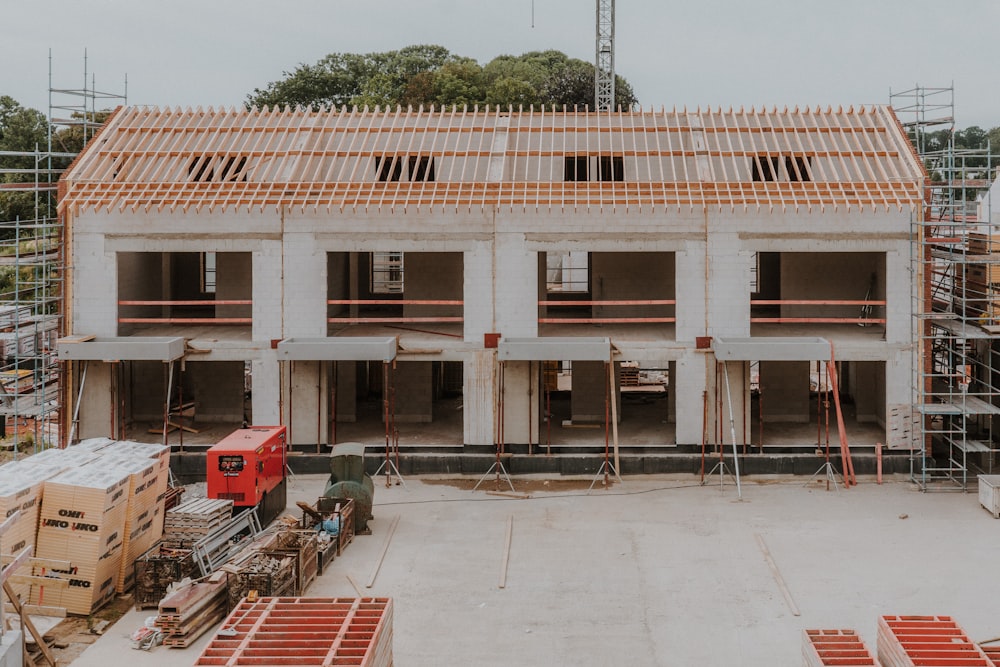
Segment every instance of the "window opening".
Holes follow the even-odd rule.
[[[375,156],[375,163],[377,180],[381,182],[392,182],[401,180],[403,164],[401,159],[395,156]]]
[[[432,156],[423,156],[411,155],[408,160],[409,164],[409,177],[411,181],[435,181],[435,175],[434,160]]]
[[[247,181],[245,170],[247,163],[247,156],[233,156],[225,157],[208,155],[194,156],[188,168],[188,174],[193,182],[228,182]],[[221,167],[217,173],[216,166]]]
[[[548,293],[587,293],[589,289],[589,253],[582,251],[554,253],[546,253],[546,288]]]
[[[588,156],[566,156],[564,159],[564,181],[589,181],[589,160]]]
[[[598,157],[598,176],[600,181],[624,181],[624,160],[622,156],[616,156],[602,155]]]
[[[751,180],[757,182],[769,182],[777,180],[778,168],[780,161],[779,156],[763,155],[755,155],[751,160]]]
[[[404,285],[403,280],[403,253],[396,251],[378,251],[371,253],[371,266],[370,287],[372,294],[402,294]]]
[[[201,254],[201,279],[202,293],[209,294],[214,294],[216,291],[216,263],[217,257],[215,252],[206,252]]]

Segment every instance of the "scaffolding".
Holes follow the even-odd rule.
[[[16,215],[14,220],[0,220],[0,436],[16,457],[19,451],[36,451],[60,444],[58,431],[62,375],[56,354],[56,340],[64,330],[62,299],[65,258],[62,243],[62,230],[56,207],[59,177],[77,155],[75,151],[59,150],[67,131],[73,132],[78,145],[83,146],[97,131],[104,106],[125,103],[126,96],[97,91],[84,55],[83,89],[57,89],[52,86],[52,57],[49,53],[49,103],[45,146],[37,145],[30,151],[0,151],[0,195],[22,196],[24,207],[30,199],[31,216]]]
[[[924,208],[914,218],[912,263],[914,267],[913,296],[914,383],[913,434],[915,444],[910,467],[912,479],[924,490],[967,490],[970,473],[992,471],[996,452],[1000,449],[1000,300],[1000,229],[977,218],[977,203],[988,197],[993,166],[989,147],[970,149],[955,146],[954,87],[932,88],[918,87],[890,94],[890,101],[928,173]]]

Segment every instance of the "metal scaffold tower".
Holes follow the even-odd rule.
[[[913,435],[915,446],[911,462],[911,478],[924,490],[967,490],[969,479],[977,470],[991,473],[1000,445],[1000,340],[1000,229],[978,214],[984,203],[989,211],[989,188],[993,167],[989,147],[970,149],[955,146],[954,87],[932,88],[918,87],[890,94],[890,101],[929,174],[924,209],[914,215],[912,255],[914,271],[914,394]]]
[[[65,260],[61,223],[57,213],[57,191],[59,177],[77,155],[76,150],[93,137],[99,127],[103,109],[126,102],[126,96],[96,91],[84,57],[84,86],[79,89],[57,89],[52,87],[52,59],[49,55],[49,105],[45,146],[38,145],[31,151],[0,151],[0,196],[19,196],[24,206],[30,200],[30,216],[16,215],[14,220],[0,220],[0,436],[15,453],[29,448],[34,451],[58,445],[61,373],[56,354],[56,340],[64,330],[62,301]]]

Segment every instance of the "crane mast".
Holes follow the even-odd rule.
[[[595,61],[595,107],[597,111],[613,110],[615,106],[614,34],[614,24],[615,0],[596,0],[596,38]]]

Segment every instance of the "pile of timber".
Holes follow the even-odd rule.
[[[165,511],[169,511],[181,503],[181,497],[185,490],[183,487],[169,487],[165,493],[164,506]]]
[[[877,663],[867,647],[854,630],[840,629],[808,629],[803,631],[803,658],[805,667],[831,667],[837,665],[850,665],[878,667]]]
[[[259,551],[246,558],[229,577],[229,609],[233,608],[253,590],[257,596],[270,596],[277,597],[293,595],[296,583],[295,578],[295,558],[287,555]]]
[[[154,624],[164,633],[164,646],[176,648],[185,648],[225,616],[228,608],[227,585],[227,572],[217,572],[202,581],[185,583],[162,599],[158,606],[158,614]]]
[[[209,534],[232,517],[233,500],[201,498],[195,498],[178,505],[167,512],[163,531],[165,539],[176,541],[197,541]]]
[[[278,655],[283,664],[294,664],[302,667],[334,665],[357,667],[389,667],[393,664],[392,633],[392,598],[259,598],[254,601],[242,601],[230,614],[194,664],[198,667],[221,665],[236,667],[277,663]]]
[[[273,546],[262,553],[273,556],[290,556],[293,560],[293,574],[294,586],[291,595],[301,596],[315,579],[318,573],[318,557],[319,543],[316,531],[285,529],[278,533]]]
[[[880,616],[878,623],[878,657],[883,667],[913,667],[917,665],[941,665],[977,667],[992,667],[992,661],[965,633],[950,616]]]
[[[134,561],[134,578],[135,582],[134,595],[135,604],[137,609],[157,607],[166,594],[171,584],[193,576],[196,569],[192,549],[178,546],[171,542],[161,540],[155,545]]]

